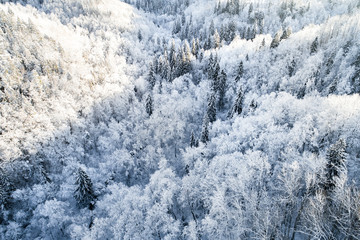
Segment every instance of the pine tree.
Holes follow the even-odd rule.
[[[240,61],[237,71],[237,75],[236,75],[235,80],[236,82],[240,82],[239,81],[242,77],[244,73],[243,61]]]
[[[339,139],[336,143],[331,146],[327,153],[327,160],[325,178],[325,182],[324,186],[325,190],[331,191],[336,187],[338,179],[341,177],[342,173],[345,173],[346,169],[345,163],[346,159],[346,144],[345,140],[341,139]]]
[[[170,48],[169,57],[169,61],[171,69],[172,71],[176,63],[176,51],[175,42],[176,41],[172,40]]]
[[[139,29],[138,34],[138,40],[141,42],[143,38],[141,31]]]
[[[203,123],[201,137],[201,142],[205,144],[209,141],[209,129],[208,131],[209,123],[209,119],[207,113],[204,118]]]
[[[191,134],[190,143],[190,147],[195,147],[196,145],[196,139],[194,135],[194,133],[192,130]]]
[[[0,170],[0,209],[1,207],[1,206],[5,206],[10,195],[9,186],[9,181],[7,176],[5,172],[1,167]],[[0,218],[1,220],[1,216],[0,214]]]
[[[74,197],[76,200],[80,208],[87,207],[91,210],[93,210],[95,204],[96,198],[95,194],[94,193],[93,186],[91,180],[88,176],[85,171],[80,168],[79,167],[77,174],[76,183],[75,183],[77,187],[74,193]]]
[[[218,103],[219,109],[223,109],[225,103],[226,85],[227,77],[226,73],[222,69],[219,79],[219,85],[218,90],[219,96]]]
[[[227,31],[227,41],[229,42],[233,41],[234,37],[235,39],[236,33],[236,27],[237,29],[235,22],[233,21],[231,21],[228,26]]]
[[[238,92],[237,97],[233,106],[230,111],[228,115],[229,118],[231,118],[235,115],[240,115],[242,113],[243,107],[243,92],[241,86]]]
[[[209,30],[210,35],[214,35],[215,34],[215,30],[214,21],[212,20],[210,25]]]
[[[209,121],[209,122],[213,123],[212,122],[216,121],[216,99],[215,94],[212,94],[209,99],[207,109],[207,114]]]
[[[274,48],[278,47],[278,46],[280,42],[280,34],[278,33],[276,33],[270,45],[270,48]]]
[[[310,53],[311,55],[317,52],[318,48],[319,41],[318,43],[318,37],[316,37],[314,41],[312,43],[310,49]]]
[[[191,46],[191,50],[192,56],[193,54],[196,58],[198,51],[198,50],[196,42],[194,38],[192,40]]]
[[[219,34],[216,28],[214,35],[213,36],[213,48],[219,48],[221,43],[220,35]]]
[[[153,89],[153,86],[154,88],[156,82],[155,71],[153,64],[151,64],[150,67],[148,77],[148,81],[150,85],[150,88]]]
[[[296,63],[294,59],[293,59],[288,67],[289,76],[291,77],[292,76],[295,74]]]
[[[284,30],[282,35],[280,39],[281,40],[286,39],[291,35],[292,31],[291,27],[289,27],[285,30]]]
[[[151,116],[153,112],[153,103],[151,95],[149,94],[147,98],[146,97],[146,102],[145,106],[146,108],[146,112],[147,112],[149,116]]]

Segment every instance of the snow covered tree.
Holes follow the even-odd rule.
[[[289,65],[288,68],[289,75],[290,77],[294,75],[295,73],[296,63],[294,59],[293,59]]]
[[[201,138],[200,139],[202,143],[206,144],[209,140],[209,118],[207,114],[205,114],[205,116],[203,120],[202,130],[201,134]]]
[[[207,112],[206,116],[207,114],[209,121],[210,123],[211,121],[211,123],[215,121],[216,121],[216,97],[214,92],[210,97],[208,101]]]
[[[274,48],[278,47],[278,46],[280,42],[280,36],[279,32],[277,32],[274,37],[270,45],[270,48]]]
[[[338,179],[342,176],[340,175],[345,174],[346,168],[346,143],[344,139],[339,139],[335,144],[331,145],[327,153],[327,160],[325,178],[325,182],[324,186],[325,190],[330,191],[332,191],[337,185]]]
[[[6,205],[7,199],[8,201],[9,193],[9,182],[5,172],[3,169],[0,169],[0,210],[2,205],[3,206]],[[1,216],[0,214],[0,218],[1,220]]]
[[[213,36],[213,42],[212,47],[215,48],[219,48],[221,43],[220,35],[219,34],[216,28],[214,35]]]
[[[243,61],[240,61],[236,74],[235,81],[238,82],[239,82],[242,77],[244,73]]]
[[[238,91],[237,97],[233,106],[228,114],[228,117],[231,118],[236,114],[239,115],[242,113],[243,107],[243,92],[241,86],[240,89]]]
[[[155,69],[154,69],[155,67],[152,63],[150,66],[149,73],[147,79],[149,83],[150,87],[150,89],[153,89],[155,85],[156,81],[155,73]]]
[[[210,25],[209,30],[210,35],[214,35],[215,34],[215,30],[214,21],[212,20]]]
[[[289,27],[285,30],[284,30],[282,35],[280,39],[281,40],[286,39],[291,35],[292,31],[291,27]]]
[[[138,40],[141,42],[143,38],[141,31],[139,29],[138,34]]]
[[[145,105],[147,114],[150,116],[152,115],[153,111],[153,103],[151,95],[149,94],[147,98],[146,99],[146,103]]]
[[[176,52],[175,41],[173,40],[172,39],[169,53],[169,61],[171,69],[172,70],[174,69],[176,62]]]
[[[194,135],[194,134],[193,130],[191,133],[190,142],[190,147],[195,147],[196,145],[196,139]]]
[[[96,197],[94,193],[93,186],[91,180],[83,169],[79,168],[77,172],[76,183],[75,181],[76,187],[76,189],[74,193],[74,197],[76,200],[80,208],[88,207],[91,210],[93,210],[95,205]]]
[[[318,41],[318,37],[316,37],[314,41],[312,43],[310,47],[310,53],[311,55],[317,52],[319,43]]]
[[[219,97],[218,102],[219,109],[223,109],[224,105],[225,105],[225,101],[226,87],[227,76],[224,70],[222,70],[219,77],[218,90]]]

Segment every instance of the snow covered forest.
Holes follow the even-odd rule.
[[[215,239],[282,239],[286,240],[335,239],[360,240],[360,0],[55,0],[29,0],[9,1],[1,0],[0,5],[0,240],[21,239],[157,239]]]

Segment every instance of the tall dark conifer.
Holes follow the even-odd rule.
[[[96,197],[94,193],[93,186],[91,180],[83,169],[79,168],[77,172],[77,176],[75,184],[76,184],[76,189],[74,193],[74,197],[76,200],[80,208],[87,207],[91,210],[93,210],[95,203]]]

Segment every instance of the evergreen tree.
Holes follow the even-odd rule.
[[[153,101],[151,96],[150,93],[146,99],[146,105],[145,103],[146,111],[147,112],[149,116],[151,116],[153,112]]]
[[[190,147],[196,147],[196,139],[194,135],[194,133],[192,130],[191,134],[190,143]]]
[[[209,141],[209,129],[208,131],[209,123],[209,119],[207,113],[204,118],[203,123],[201,137],[201,142],[205,144]]]
[[[150,67],[148,77],[148,81],[150,85],[150,87],[152,90],[155,85],[156,81],[155,72],[153,64],[151,64]]]
[[[278,47],[278,46],[280,42],[280,34],[278,33],[276,33],[270,45],[270,48],[274,48]]]
[[[192,40],[191,46],[191,50],[192,56],[193,54],[196,58],[198,51],[198,50],[196,42],[194,38]]]
[[[214,21],[212,20],[209,28],[209,32],[211,36],[215,34],[215,30]]]
[[[139,29],[138,34],[138,40],[141,42],[143,38],[141,31]]]
[[[1,206],[5,206],[9,197],[10,193],[9,188],[9,183],[8,178],[4,170],[0,168],[0,208],[1,210]],[[1,220],[1,216],[0,214],[0,218]]]
[[[214,35],[213,36],[213,48],[219,48],[221,43],[220,35],[219,34],[216,28]]]
[[[295,74],[296,63],[294,59],[293,59],[288,67],[289,76],[291,77],[292,76]]]
[[[213,123],[212,122],[216,121],[216,99],[215,94],[212,94],[209,99],[208,102],[207,110],[207,114],[209,121],[209,122]]]
[[[244,73],[243,61],[240,61],[237,71],[235,79],[236,83],[237,82],[241,79]]]
[[[292,31],[291,27],[289,27],[285,30],[284,30],[282,35],[280,39],[281,40],[286,39],[291,35]]]
[[[237,29],[235,22],[233,21],[231,21],[228,26],[227,31],[227,41],[230,42],[235,38],[236,34],[236,27]]]
[[[310,47],[310,54],[313,54],[317,52],[318,48],[319,41],[318,43],[318,37],[316,37],[314,41],[312,43]]]
[[[357,94],[360,90],[360,53],[359,51],[355,60],[351,65],[355,68],[355,71],[352,78],[352,82],[354,90],[354,92],[357,92]]]
[[[336,143],[331,146],[327,153],[327,160],[325,178],[325,182],[324,186],[325,190],[330,191],[331,191],[336,187],[338,179],[340,178],[342,173],[346,172],[345,160],[346,162],[346,155],[345,151],[346,149],[346,144],[345,140],[341,139],[339,139]]]
[[[222,70],[219,77],[219,85],[218,90],[219,96],[218,103],[219,109],[223,109],[225,103],[226,85],[227,77],[226,73]]]
[[[232,118],[235,114],[240,115],[242,113],[243,107],[243,92],[241,86],[238,92],[237,97],[233,106],[230,111],[228,115],[229,118]]]
[[[170,48],[169,57],[169,61],[171,69],[172,71],[176,63],[176,51],[175,42],[176,41],[172,40]]]
[[[93,186],[91,180],[85,172],[85,171],[80,168],[79,167],[77,174],[76,183],[75,183],[77,187],[74,193],[74,197],[76,200],[80,208],[87,207],[91,210],[93,210],[95,205],[96,197],[94,193]]]

